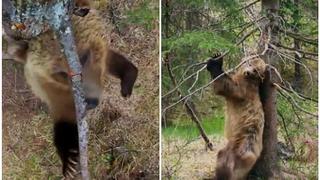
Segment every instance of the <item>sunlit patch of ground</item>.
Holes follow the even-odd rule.
[[[225,146],[226,142],[222,136],[216,135],[210,135],[209,138],[213,144],[214,150],[212,151],[206,149],[205,144],[202,138],[198,138],[190,140],[181,139],[177,138],[162,138],[162,177],[166,179],[171,179],[169,178],[178,179],[201,179],[211,177],[214,171],[215,166],[216,162],[216,154],[221,148]]]

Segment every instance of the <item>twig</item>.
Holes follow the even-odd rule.
[[[303,56],[302,58],[313,61],[318,62],[318,58],[316,58],[308,56]]]
[[[256,27],[249,32],[244,35],[238,42],[238,43],[235,44],[238,45],[244,41],[251,35],[258,30],[258,27]]]
[[[318,117],[318,115],[308,111],[299,106],[298,104],[291,95],[287,92],[283,90],[282,89],[278,84],[274,83],[272,84],[274,85],[281,91],[279,91],[281,95],[285,97],[297,108],[301,111],[312,116],[317,117]]]
[[[250,21],[246,27],[244,27],[239,33],[238,32],[236,36],[239,37],[239,35],[240,35],[246,30],[250,27],[254,25],[258,22],[265,18],[265,16],[264,18],[263,16],[255,20],[250,20]],[[260,30],[258,26],[255,28],[258,28],[259,30],[260,32]]]

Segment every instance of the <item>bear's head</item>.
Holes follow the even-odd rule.
[[[243,78],[247,80],[255,82],[260,83],[262,82],[265,76],[265,73],[267,65],[265,63],[262,59],[257,57],[258,58],[247,59],[243,59],[242,61],[242,65],[241,65],[235,75]]]

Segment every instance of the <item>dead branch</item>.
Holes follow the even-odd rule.
[[[283,128],[285,132],[287,141],[291,144],[290,145],[293,149],[295,152],[295,147],[292,141],[291,142],[291,138],[289,136],[288,128],[287,127],[284,116],[282,114],[280,111],[277,111],[277,112],[281,119],[282,120]]]
[[[304,59],[313,61],[318,62],[318,58],[316,58],[308,56],[304,56],[301,58],[305,58]]]
[[[302,53],[302,54],[314,56],[318,56],[318,53],[314,52],[310,52],[304,51],[300,49],[292,48],[285,46],[281,44],[277,44],[278,47],[286,49],[292,51]]]
[[[299,64],[305,68],[308,74],[310,79],[310,84],[311,82],[310,86],[312,89],[313,85],[313,79],[311,71],[308,66],[307,66],[303,63],[295,60],[295,58],[289,55],[282,52],[274,45],[270,43],[269,42],[269,46],[273,48],[269,48],[269,50],[273,51],[279,55],[281,58],[281,56],[295,63]]]
[[[247,38],[258,30],[258,27],[256,27],[254,28],[243,36],[236,44],[237,45],[238,45],[245,41]]]
[[[288,88],[281,85],[279,85],[280,88],[290,93],[292,93],[296,95],[298,97],[302,99],[307,100],[314,101],[312,102],[318,103],[318,100],[315,99],[302,94],[297,92],[293,89],[289,83],[286,84],[290,87]]]
[[[221,23],[225,21],[226,21],[227,18],[232,17],[232,15],[233,15],[239,12],[240,11],[241,11],[250,7],[254,5],[259,2],[261,1],[259,0],[255,0],[257,1],[254,1],[234,11],[228,14],[224,17],[222,19],[220,22],[210,25],[212,26],[216,26]]]
[[[318,45],[318,40],[316,37],[315,39],[308,37],[305,35],[296,33],[286,29],[279,29],[279,32],[281,32],[293,38],[297,39],[306,43],[308,43],[314,45]]]
[[[203,88],[207,88],[209,86],[218,79],[224,75],[229,73],[237,69],[243,64],[247,62],[249,60],[259,56],[260,55],[252,55],[254,56],[250,56],[243,60],[243,61],[233,68],[230,69],[221,74],[212,80],[208,83],[203,86],[202,86],[185,96],[181,98],[176,102],[166,107],[162,110],[162,111],[164,115],[166,111],[171,108],[190,97],[199,91],[205,89]]]
[[[200,133],[206,144],[206,147],[212,151],[213,151],[213,146],[205,132],[196,113],[195,112],[195,107],[193,103],[193,102],[188,99],[186,99],[184,106],[186,107],[187,113],[190,117],[195,123]],[[177,86],[177,84],[173,73],[172,72],[170,62],[167,62],[166,65],[169,75],[170,78],[174,86]],[[179,95],[180,98],[183,98],[182,93],[178,87],[177,91]]]
[[[308,111],[304,109],[300,106],[298,104],[292,96],[287,92],[283,90],[282,89],[278,84],[274,83],[274,84],[280,91],[277,92],[281,93],[279,94],[286,98],[289,102],[301,111],[314,117],[318,117],[318,115]]]
[[[249,28],[254,25],[256,25],[257,22],[259,22],[265,18],[265,16],[264,18],[263,16],[255,20],[250,20],[250,23],[249,21],[248,25],[245,26],[237,35],[238,38],[239,36],[240,35]],[[260,30],[258,26],[255,27],[258,28]]]
[[[207,61],[211,58],[209,58],[205,60],[205,61],[193,64],[186,68],[186,71],[183,73],[182,78],[178,84],[171,90],[162,96],[162,98],[164,98],[176,91],[181,85],[189,79],[196,75],[197,75],[206,68]],[[254,29],[242,37],[235,45],[237,46],[241,44],[244,41],[258,29],[256,28],[254,28]],[[203,66],[198,70],[187,77],[183,79],[183,78],[191,68],[196,66],[200,66],[202,65],[206,65],[204,66]],[[219,59],[225,56],[229,53],[230,50],[227,50],[224,52],[218,57],[215,59]]]

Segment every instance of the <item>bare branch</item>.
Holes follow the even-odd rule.
[[[310,78],[310,86],[312,89],[313,85],[313,79],[311,71],[304,63],[298,61],[293,57],[282,52],[274,45],[270,43],[269,42],[269,46],[273,47],[268,49],[275,52],[281,57],[281,56],[295,63],[299,64],[305,68],[308,73],[308,74]]]
[[[283,128],[285,132],[287,139],[286,137],[287,140],[290,144],[293,149],[294,151],[295,149],[295,147],[291,140],[291,137],[290,139],[288,131],[284,116],[282,114],[279,110],[277,112],[281,119],[282,120]]]
[[[189,70],[193,67],[198,66],[205,65],[205,66],[203,66],[198,70],[194,73],[193,73],[186,78],[180,80],[176,87],[171,90],[162,96],[162,98],[164,98],[176,91],[181,85],[189,79],[196,75],[197,75],[206,68],[206,66],[207,63],[210,58],[208,58],[208,59],[202,62],[197,63],[193,64],[186,68],[186,71],[183,73],[182,78],[184,77]],[[256,28],[254,28],[254,29],[242,37],[235,45],[239,45],[244,41],[258,29]],[[221,54],[222,55],[216,58],[217,59],[219,59],[225,56],[229,53],[230,50],[227,50]]]
[[[237,45],[238,45],[245,41],[247,38],[258,30],[258,27],[256,27],[254,28],[243,36],[236,44]]]
[[[312,38],[308,37],[305,35],[296,33],[289,30],[283,29],[279,29],[279,31],[291,37],[307,43],[314,45],[318,45],[318,39],[316,38]]]
[[[279,91],[278,92],[290,102],[297,108],[301,111],[312,116],[317,117],[318,117],[318,115],[308,111],[304,109],[300,106],[298,104],[295,100],[288,92],[283,90],[278,84],[274,83],[272,84],[275,85]]]
[[[308,56],[304,56],[301,58],[305,58],[304,59],[313,61],[318,62],[318,58],[316,58]]]
[[[300,49],[292,48],[285,46],[281,44],[278,44],[277,46],[288,50],[298,52],[306,55],[317,56],[318,56],[318,53],[314,52],[310,52],[304,51]]]
[[[312,102],[318,103],[318,100],[312,98],[304,95],[293,90],[293,89],[290,85],[290,89],[287,88],[281,85],[279,85],[280,88],[288,92],[288,93],[292,93],[296,95],[297,96],[302,99],[307,100],[314,101]],[[289,85],[289,84],[290,83],[286,84]]]
[[[250,3],[249,4],[242,7],[226,15],[226,16],[222,18],[222,20],[217,23],[211,25],[211,26],[215,26],[225,21],[226,21],[227,18],[232,17],[232,15],[233,15],[239,12],[240,11],[241,11],[250,7],[254,5],[259,2],[261,1],[259,0],[255,0],[257,1],[254,1]]]
[[[186,100],[188,98],[196,93],[201,90],[202,90],[210,85],[218,79],[224,75],[229,73],[237,69],[243,64],[247,62],[249,60],[259,56],[260,55],[254,55],[252,56],[246,57],[243,61],[233,68],[230,69],[221,74],[212,80],[208,83],[195,90],[189,94],[181,98],[181,99],[174,103],[163,109],[163,114],[165,114],[165,112],[169,109],[173,107],[179,103]]]

